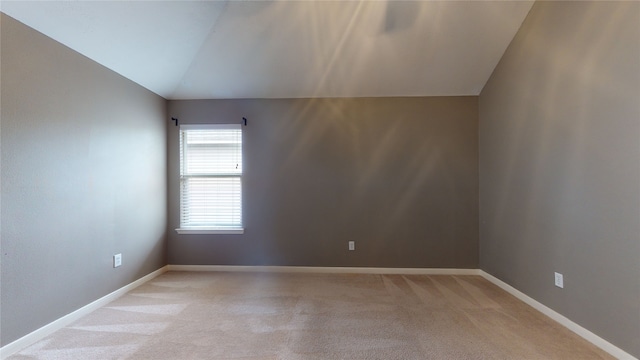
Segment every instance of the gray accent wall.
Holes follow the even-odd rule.
[[[636,2],[536,2],[528,16],[479,97],[480,189],[480,268],[495,276],[635,356],[640,356],[640,3]],[[564,274],[564,290],[554,286],[554,271]]]
[[[1,342],[3,346],[165,265],[166,253],[165,233],[166,227],[166,100],[156,95],[7,16],[1,14],[1,231]],[[112,266],[112,254],[123,253],[123,265],[115,270]]]
[[[477,97],[438,97],[434,98],[402,98],[211,100],[169,101],[169,116],[178,118],[181,123],[239,123],[245,116],[249,126],[243,127],[244,165],[243,191],[245,233],[241,235],[179,235],[173,230],[179,227],[179,145],[178,128],[171,123],[168,130],[169,162],[169,199],[168,260],[170,264],[398,267],[459,268],[478,268],[478,176]],[[356,241],[356,251],[348,251],[348,241]]]

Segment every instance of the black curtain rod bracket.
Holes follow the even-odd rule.
[[[179,120],[176,118],[172,117],[171,120],[175,122],[175,126],[178,126]]]

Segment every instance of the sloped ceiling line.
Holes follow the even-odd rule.
[[[534,1],[365,1],[286,1],[29,1],[2,0],[0,4],[1,11],[167,99],[346,97],[478,95],[532,6]]]
[[[206,44],[211,41],[211,39],[215,34],[216,28],[219,23],[220,18],[225,11],[227,7],[229,0],[223,0],[225,1],[220,1],[222,4],[221,8],[211,20],[212,24],[210,28],[207,33],[208,34],[206,38],[204,38],[199,47],[198,50],[189,63],[189,65],[183,73],[181,78],[174,88],[169,98],[174,98],[181,87],[189,87],[190,85],[187,76],[194,65],[195,60],[200,58],[200,54],[201,54]]]

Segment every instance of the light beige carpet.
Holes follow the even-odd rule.
[[[288,359],[611,359],[607,354],[479,276],[370,275],[170,272],[160,276],[15,355],[11,359]]]

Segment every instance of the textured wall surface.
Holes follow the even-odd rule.
[[[480,185],[480,267],[637,357],[640,357],[640,204],[640,2],[537,2],[481,94],[479,101]],[[564,273],[564,289],[554,288],[554,271]]]
[[[166,101],[159,97],[3,14],[1,18],[1,254],[1,344],[5,345],[165,265],[166,195]],[[123,253],[123,266],[116,269],[112,268],[112,254]]]
[[[178,128],[170,124],[168,133],[169,155],[169,264],[215,264],[270,265],[476,268],[478,258],[477,97],[441,97],[437,98],[380,98],[269,100],[201,100],[169,102],[169,115],[178,118],[182,124],[239,122],[242,117],[248,117],[248,126],[243,128],[245,172],[243,182],[245,235],[179,235],[173,230],[179,226]],[[356,241],[356,251],[348,251],[347,241]]]

